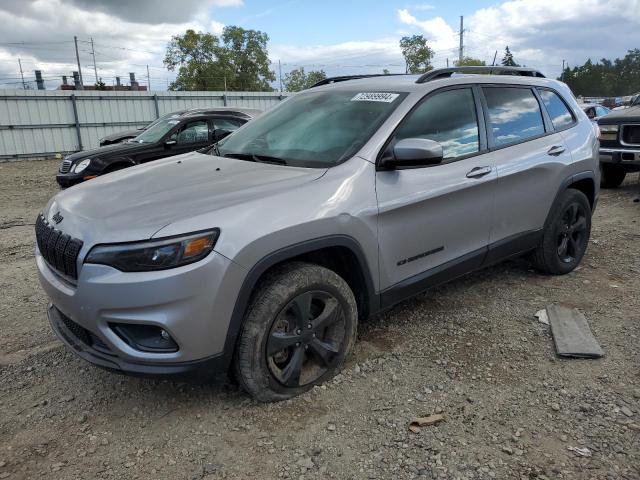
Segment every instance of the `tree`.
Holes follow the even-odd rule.
[[[514,61],[513,55],[510,50],[508,46],[506,46],[504,56],[501,62],[502,66],[509,66],[516,67],[520,66]]]
[[[614,60],[602,59],[598,62],[594,63],[589,59],[582,65],[571,68],[567,66],[562,73],[559,79],[567,83],[575,95],[590,96],[601,96],[610,97],[630,95],[638,92],[640,84],[640,49],[628,50],[624,58],[618,58]]]
[[[427,45],[427,41],[423,35],[414,35],[410,37],[406,36],[401,38],[400,43],[400,47],[406,63],[406,72],[414,74],[419,73],[424,73],[434,68],[433,67],[430,62],[435,52]]]
[[[454,65],[457,66],[484,66],[486,65],[484,61],[470,57],[463,57],[461,61],[454,61]]]
[[[101,77],[100,77],[98,81],[95,84],[95,89],[98,90],[107,90],[106,85],[103,81]]]
[[[389,75],[390,73],[390,71],[388,69],[384,68],[382,72],[385,75]]]
[[[326,73],[322,70],[308,72],[310,73],[305,73],[304,68],[303,67],[292,70],[285,75],[283,82],[286,91],[293,92],[297,92],[309,88],[318,82],[326,78]]]
[[[269,68],[267,45],[268,37],[265,33],[254,30],[246,30],[240,27],[230,26],[224,28],[221,38],[212,34],[187,30],[184,35],[173,36],[167,47],[164,63],[169,71],[178,71],[177,79],[168,87],[172,90],[227,90],[271,91],[270,81],[275,81],[275,74]]]

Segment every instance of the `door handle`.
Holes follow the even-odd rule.
[[[548,155],[553,156],[557,156],[561,154],[565,151],[565,148],[562,146],[552,146],[547,152]]]
[[[475,167],[466,174],[467,179],[468,178],[479,178],[484,176],[488,174],[493,170],[490,166],[484,166],[482,167]]]

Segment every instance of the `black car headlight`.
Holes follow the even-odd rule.
[[[104,245],[98,245],[93,247],[85,259],[85,263],[100,264],[107,265],[124,272],[135,272],[161,270],[173,268],[196,262],[206,257],[213,249],[220,233],[219,229],[208,230],[182,236],[138,242]]]

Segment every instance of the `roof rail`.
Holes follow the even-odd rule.
[[[357,79],[373,77],[388,76],[392,76],[405,75],[407,74],[386,74],[366,74],[352,75],[329,77],[324,79],[316,83],[308,88],[312,88],[339,82]]]
[[[416,83],[425,83],[437,79],[449,77],[456,73],[463,74],[490,74],[515,75],[533,77],[546,78],[543,74],[536,69],[521,67],[495,66],[463,66],[461,67],[455,67],[435,69],[428,72],[419,77]]]

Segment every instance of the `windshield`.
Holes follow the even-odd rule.
[[[333,91],[300,93],[252,121],[218,144],[219,155],[254,161],[263,161],[305,167],[326,168],[337,164],[355,154],[368,140],[407,94],[378,92]]]
[[[180,120],[171,118],[165,119],[162,118],[157,120],[138,136],[131,140],[134,143],[156,143],[180,122]]]
[[[640,105],[640,94],[638,94],[635,98],[632,103],[632,105]]]

